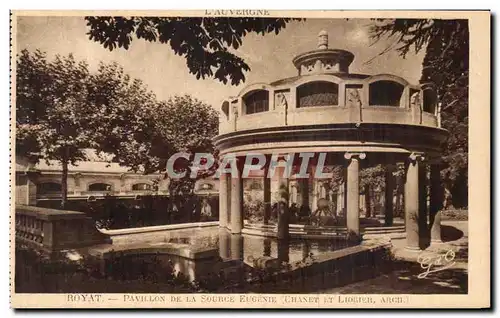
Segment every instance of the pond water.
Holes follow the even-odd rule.
[[[223,260],[241,260],[253,267],[254,261],[262,257],[269,257],[277,259],[281,262],[299,262],[326,252],[336,251],[356,244],[343,238],[301,239],[278,240],[273,238],[251,235],[232,234],[228,231],[224,229],[212,228],[206,229],[195,229],[172,231],[156,232],[145,235],[144,234],[113,238],[113,246],[126,248],[132,244],[137,246],[152,247],[159,247],[169,245],[175,245],[180,249],[184,249],[194,251],[205,251],[214,250],[213,255],[217,255]]]
[[[252,235],[236,235],[217,227],[184,230],[164,231],[124,235],[113,237],[113,244],[101,247],[99,258],[82,259],[80,264],[57,261],[56,267],[53,260],[42,264],[37,256],[31,257],[22,253],[15,257],[22,261],[16,271],[16,290],[27,292],[132,292],[136,293],[173,292],[187,293],[196,292],[250,292],[283,293],[312,292],[374,277],[380,269],[388,266],[379,264],[384,258],[382,251],[371,252],[343,238],[305,239],[280,240]]]

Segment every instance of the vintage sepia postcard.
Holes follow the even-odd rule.
[[[491,308],[490,230],[490,11],[321,11],[201,10],[191,11],[11,11],[11,192],[10,221],[11,307],[18,308]]]

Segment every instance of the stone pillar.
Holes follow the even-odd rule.
[[[278,240],[277,245],[277,258],[281,264],[282,262],[288,263],[289,261],[290,248],[288,240]]]
[[[309,209],[310,208],[309,201],[309,178],[301,178],[299,182],[300,182],[300,206],[304,206],[308,208]]]
[[[264,212],[264,218],[263,223],[268,225],[271,214],[271,180],[268,176],[268,168],[266,167],[264,171],[263,190]]]
[[[277,239],[287,239],[289,230],[289,179],[284,176],[285,167],[276,167],[275,173],[278,179],[278,214],[278,218]]]
[[[29,172],[28,171],[27,176],[26,195],[27,193],[26,199],[26,203],[23,203],[29,205],[36,206],[37,202],[37,189],[38,175],[40,175],[36,172]]]
[[[231,233],[236,234],[240,234],[242,230],[243,226],[243,179],[241,175],[242,170],[238,166],[238,174],[235,176],[231,176],[231,193],[230,197],[231,203],[231,207],[230,211],[231,215]]]
[[[271,243],[272,243],[271,239],[267,238],[264,238],[264,245],[263,256],[267,256],[270,257],[271,255]]]
[[[230,249],[229,242],[230,239],[226,229],[220,229],[219,232],[219,256],[223,259],[228,259],[229,257],[230,252],[229,247]]]
[[[298,192],[298,188],[297,190],[298,184],[297,180],[293,180],[291,181],[290,182],[290,203],[294,203],[297,204]]]
[[[419,236],[420,246],[428,245],[429,241],[428,217],[427,200],[427,165],[425,161],[421,161],[419,164],[418,174],[419,182],[418,180],[419,188],[419,215],[418,219],[419,229]]]
[[[385,167],[385,192],[384,211],[385,209],[384,216],[384,222],[385,226],[393,226],[393,217],[394,213],[393,209],[394,185],[394,178],[393,173],[395,169],[395,165],[390,164]]]
[[[243,260],[244,255],[243,254],[243,237],[240,233],[236,235],[231,235],[230,237],[231,249],[230,247],[231,253],[231,259],[236,260]]]
[[[310,253],[310,243],[306,240],[303,241],[302,252],[302,260],[304,260],[308,258]]]
[[[312,199],[311,210],[312,214],[316,212],[318,208],[318,204],[317,206],[318,200],[318,180],[315,178],[313,178],[312,183]]]
[[[405,218],[407,249],[418,250],[420,249],[419,240],[420,242],[419,231],[419,207],[420,209],[419,200],[420,199],[419,192],[419,162],[424,158],[418,154],[411,154],[406,163],[406,173],[404,193]]]
[[[432,164],[430,167],[430,214],[430,227],[431,225],[430,234],[431,244],[436,243],[442,243],[441,234],[441,212],[443,205],[444,190],[440,178],[440,164]]]
[[[228,216],[229,210],[230,194],[228,189],[230,174],[225,173],[221,173],[219,183],[220,181],[219,188],[219,226],[226,228],[228,225]]]
[[[346,153],[344,157],[348,160],[347,173],[347,191],[346,195],[347,201],[347,210],[346,215],[348,236],[360,237],[359,210],[360,207],[359,202],[359,161],[365,158],[367,154],[361,153]]]
[[[345,216],[344,206],[345,200],[345,194],[344,196],[345,190],[345,183],[343,183],[339,185],[337,195],[337,215],[340,216]]]

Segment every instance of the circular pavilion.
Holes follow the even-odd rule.
[[[447,138],[447,131],[441,128],[439,109],[435,92],[430,85],[414,85],[400,77],[388,74],[370,75],[349,73],[349,67],[355,56],[349,51],[328,48],[328,35],[324,30],[318,34],[318,49],[300,54],[292,60],[297,70],[297,76],[283,79],[270,83],[258,83],[247,86],[237,96],[225,100],[221,106],[221,121],[215,143],[222,157],[229,155],[243,157],[249,153],[261,153],[269,156],[303,152],[326,153],[326,165],[343,165],[345,173],[345,220],[348,233],[360,235],[359,171],[361,166],[381,164],[385,166],[385,222],[389,227],[392,223],[394,181],[392,172],[396,164],[405,163],[404,205],[407,248],[418,249],[424,233],[430,233],[431,241],[440,241],[440,219],[435,216],[442,202],[439,175],[439,161],[442,142]],[[243,179],[226,174],[220,174],[220,227],[227,227],[235,234],[241,233],[243,228]],[[297,196],[302,204],[310,204],[308,196],[309,188],[321,187],[322,180],[316,178],[291,180],[282,177],[280,181],[288,187],[292,184],[291,195]],[[269,204],[270,190],[268,178],[264,178],[264,201]],[[432,216],[431,226],[427,224],[428,210]],[[278,223],[278,233],[282,227],[288,232],[288,226],[281,227]],[[430,174],[426,173],[426,165],[430,165]],[[429,203],[426,190],[429,182]]]

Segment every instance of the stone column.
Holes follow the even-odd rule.
[[[236,260],[243,260],[244,255],[243,254],[243,237],[240,233],[236,235],[232,235],[230,236],[231,250],[231,259]]]
[[[298,184],[297,180],[293,180],[291,181],[290,182],[290,203],[294,203],[297,204],[298,190],[297,191]]]
[[[359,210],[360,207],[359,202],[359,161],[366,157],[366,153],[346,153],[344,157],[348,160],[347,173],[347,191],[346,195],[347,201],[347,210],[346,214],[347,224],[347,229],[349,236],[360,237]]]
[[[226,230],[227,229],[220,229],[219,232],[219,256],[223,259],[228,259],[230,254],[229,247],[230,249],[229,242],[229,235]]]
[[[230,201],[230,194],[228,190],[228,182],[230,178],[230,174],[225,173],[221,173],[219,183],[220,181],[219,188],[219,226],[226,228],[228,224],[229,203]]]
[[[304,206],[310,209],[309,202],[309,178],[301,178],[300,180],[299,178],[300,186],[300,206]]]
[[[418,180],[419,188],[419,215],[418,219],[419,229],[419,237],[420,245],[423,246],[428,244],[430,239],[429,237],[428,220],[427,197],[427,165],[425,161],[421,161],[419,164],[418,174],[419,182]]]
[[[288,240],[278,240],[277,245],[277,258],[281,264],[282,262],[288,263],[289,261],[290,248]]]
[[[411,154],[406,163],[406,173],[404,193],[405,218],[407,249],[416,250],[420,250],[419,240],[420,242],[419,231],[419,162],[424,158],[419,154]]]
[[[395,165],[390,164],[385,167],[385,192],[384,211],[385,209],[384,216],[384,222],[385,226],[393,226],[393,217],[394,213],[393,209],[394,185],[394,178],[393,173],[395,169]]]
[[[271,239],[267,238],[264,238],[263,246],[264,244],[263,256],[267,256],[270,257],[271,255]]]
[[[271,214],[271,180],[268,176],[268,168],[266,167],[264,171],[263,189],[264,211],[264,218],[263,223],[268,225]]]
[[[24,204],[35,206],[36,206],[37,202],[37,186],[38,178],[39,174],[36,172],[27,172],[26,196],[26,201]]]
[[[431,225],[430,234],[431,244],[436,243],[442,243],[441,234],[441,212],[443,203],[444,191],[440,178],[440,164],[432,164],[430,167],[430,227]]]
[[[276,167],[275,173],[278,179],[278,193],[279,191],[278,200],[278,218],[277,239],[287,239],[289,230],[289,179],[284,176],[285,167]]]
[[[231,193],[230,197],[231,203],[231,207],[230,211],[231,215],[231,233],[236,234],[240,234],[242,230],[243,226],[243,179],[241,175],[242,169],[238,166],[238,174],[231,176]]]
[[[314,213],[317,211],[318,207],[318,197],[319,193],[318,188],[318,180],[315,178],[313,178],[312,183],[312,199],[311,212]]]
[[[303,241],[302,252],[302,260],[304,260],[308,258],[310,253],[310,243],[306,240]]]

